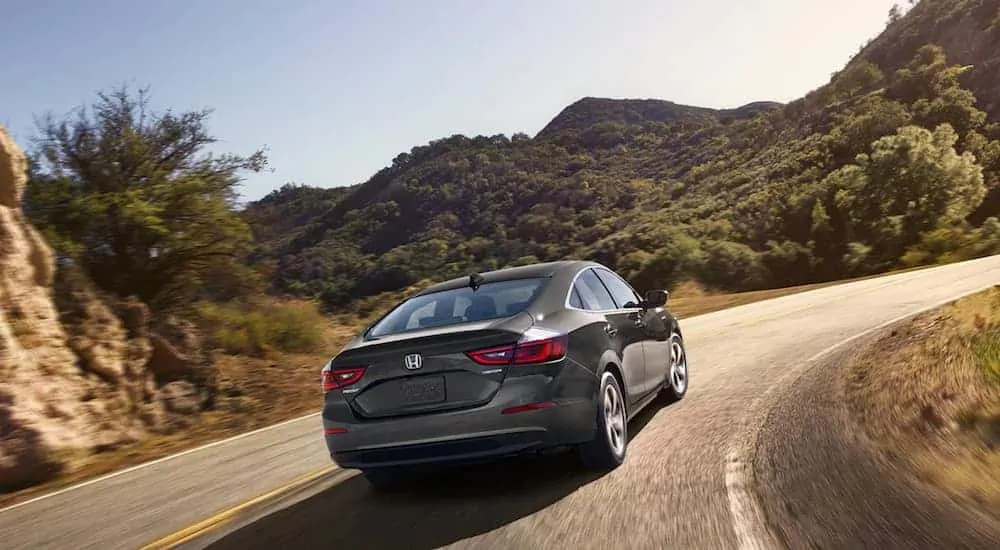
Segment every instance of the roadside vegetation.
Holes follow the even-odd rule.
[[[894,331],[874,345],[870,354],[855,361],[851,369],[847,387],[848,403],[855,417],[879,448],[890,457],[912,469],[923,479],[959,501],[1000,517],[1000,286],[962,299],[948,306],[921,316]]]
[[[318,369],[355,331],[409,291],[434,280],[511,265],[567,258],[595,258],[629,277],[637,287],[674,289],[671,306],[684,317],[840,280],[1000,253],[1000,131],[969,86],[992,82],[975,66],[958,65],[926,38],[987,8],[996,11],[997,1],[922,0],[909,14],[891,19],[888,30],[907,39],[864,50],[823,87],[787,105],[764,102],[722,112],[654,101],[584,99],[566,108],[538,135],[450,136],[402,153],[366,182],[313,182],[317,187],[291,183],[248,205],[240,203],[240,187],[246,175],[268,169],[266,150],[224,154],[209,127],[211,111],[157,110],[147,89],[112,88],[71,114],[40,117],[30,164],[23,211],[56,250],[60,273],[84,277],[104,295],[146,305],[153,325],[180,318],[194,327],[175,341],[194,342],[186,356],[199,358],[198,391],[207,396],[194,416],[133,445],[96,450],[57,481],[61,483],[318,409]],[[994,38],[999,29],[985,24],[972,31]]]

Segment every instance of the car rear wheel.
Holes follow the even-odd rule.
[[[610,372],[604,372],[601,377],[599,405],[597,415],[597,428],[594,439],[578,447],[578,453],[585,467],[592,469],[603,470],[614,469],[623,463],[626,453],[628,441],[627,417],[622,389],[616,377]]]
[[[680,334],[675,331],[671,334],[670,343],[670,363],[668,371],[667,383],[662,390],[662,394],[666,403],[672,403],[681,400],[686,394],[688,387],[688,376],[689,372],[688,365],[688,359],[683,339]]]

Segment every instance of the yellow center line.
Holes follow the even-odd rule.
[[[251,507],[289,492],[332,472],[338,469],[336,465],[332,465],[300,477],[283,486],[245,502],[232,508],[223,511],[211,517],[169,535],[144,546],[139,550],[156,550],[176,547],[226,523],[242,512]]]

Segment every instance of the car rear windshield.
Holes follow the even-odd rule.
[[[530,306],[541,291],[548,278],[527,278],[482,284],[477,290],[467,287],[436,292],[408,299],[373,326],[366,335],[370,338],[376,338],[408,331],[510,317],[522,312]]]

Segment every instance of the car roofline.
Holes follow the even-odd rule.
[[[608,268],[600,263],[588,260],[563,260],[558,261],[532,264],[495,270],[478,274],[482,277],[482,283],[499,282],[530,278],[551,278],[564,271],[571,271],[575,272],[574,276],[586,268],[597,267]],[[419,291],[406,296],[402,298],[380,316],[369,324],[358,336],[363,340],[367,340],[371,329],[404,303],[413,298],[430,294],[464,287],[468,285],[469,276],[465,276],[448,280],[430,285]],[[533,268],[542,272],[531,274],[523,272],[519,275],[513,271],[521,268]],[[536,317],[530,311],[531,318]]]
[[[550,278],[563,271],[580,269],[586,266],[601,265],[594,262],[582,260],[564,260],[558,261],[539,263],[499,269],[476,274],[480,277],[480,284],[536,278]],[[407,297],[407,299],[443,291],[461,288],[468,286],[471,278],[468,276],[458,277],[433,284]]]

